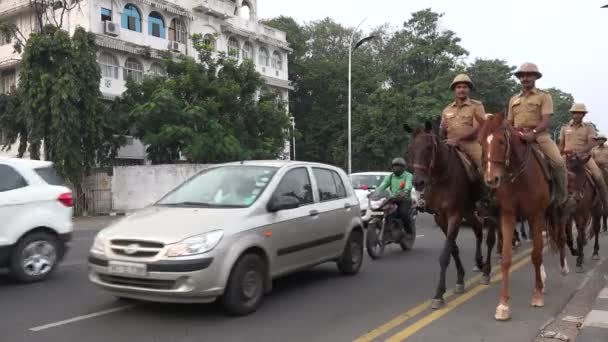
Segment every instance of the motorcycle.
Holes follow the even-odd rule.
[[[369,222],[367,227],[366,244],[367,252],[372,259],[378,259],[383,258],[386,246],[392,243],[398,243],[404,251],[411,250],[414,245],[416,237],[416,222],[417,211],[416,206],[412,205],[410,209],[410,215],[411,227],[406,228],[403,222],[398,215],[398,202],[402,200],[400,196],[412,196],[409,192],[401,195],[392,196],[385,191],[370,193],[368,210],[363,220]]]

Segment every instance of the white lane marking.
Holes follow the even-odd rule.
[[[608,287],[607,287],[603,289],[598,296],[599,299],[608,299]]]
[[[424,237],[424,235],[418,235],[415,237],[419,238],[420,237]]]
[[[37,332],[56,327],[73,323],[84,320],[101,316],[128,309],[135,307],[135,305],[128,305],[93,313],[87,315],[79,316],[65,320],[47,324],[35,327],[29,329],[29,331]]]
[[[596,310],[591,310],[585,318],[583,325],[583,327],[589,327],[608,328],[608,311]]]

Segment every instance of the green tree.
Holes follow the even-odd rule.
[[[476,59],[473,63],[466,68],[466,72],[471,78],[475,86],[472,96],[477,99],[483,102],[486,112],[490,113],[505,112],[510,98],[517,90],[518,86],[517,81],[512,77],[515,67],[507,64],[506,61],[497,59]]]
[[[241,159],[269,159],[278,157],[284,147],[288,120],[284,105],[276,95],[264,92],[258,98],[258,92],[265,84],[256,70],[252,61],[238,62],[221,54],[218,59],[212,56],[211,46],[204,44],[201,35],[193,35],[193,41],[200,63],[187,56],[177,61],[166,59],[167,76],[146,78],[142,83],[128,82],[126,94],[113,106],[128,115],[136,137],[140,138],[148,146],[147,153],[154,164],[175,162],[182,156],[193,162],[210,163]]]
[[[573,95],[556,88],[550,88],[545,90],[551,95],[553,102],[554,108],[554,112],[551,121],[550,130],[555,138],[559,136],[559,132],[562,126],[570,121],[571,117],[569,111],[574,101]]]

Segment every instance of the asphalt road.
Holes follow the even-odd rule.
[[[575,292],[584,275],[572,272],[566,278],[559,275],[556,257],[545,253],[545,264],[548,275],[548,290],[545,308],[533,309],[528,305],[533,289],[533,272],[526,252],[531,244],[525,243],[516,253],[525,256],[517,263],[511,277],[513,319],[508,322],[496,322],[493,317],[498,298],[499,285],[496,281],[489,287],[471,283],[464,294],[451,296],[445,309],[434,311],[429,306],[438,278],[438,256],[444,237],[428,216],[419,216],[418,240],[413,251],[405,253],[396,246],[380,261],[366,260],[361,273],[354,277],[342,277],[331,263],[276,281],[273,293],[266,297],[261,310],[250,316],[239,318],[225,317],[216,305],[176,305],[119,301],[88,283],[86,258],[96,230],[106,223],[96,221],[78,223],[71,251],[53,278],[45,282],[23,286],[13,283],[0,273],[0,342],[9,342],[130,341],[196,342],[219,341],[276,342],[353,341],[467,341],[531,341],[537,336],[539,327],[559,313]],[[479,275],[471,271],[473,263],[474,239],[470,229],[463,229],[458,241],[469,281],[478,279]],[[448,285],[454,287],[455,271],[452,262],[448,275]],[[608,239],[603,235],[601,256],[608,257]],[[598,262],[587,259],[589,270]],[[568,257],[573,270],[574,258]]]

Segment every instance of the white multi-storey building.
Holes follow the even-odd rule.
[[[240,60],[252,59],[269,88],[277,91],[286,103],[289,89],[287,55],[291,51],[286,40],[286,34],[260,23],[257,14],[257,0],[83,0],[78,8],[65,15],[63,23],[64,29],[73,32],[76,27],[80,26],[96,34],[99,48],[98,59],[102,76],[99,88],[104,98],[111,99],[121,95],[125,91],[127,78],[139,80],[149,73],[164,73],[160,53],[170,51],[175,54],[181,54],[196,57],[190,38],[192,34],[199,33],[215,44],[216,50],[225,52]],[[0,0],[0,20],[14,23],[25,36],[38,29],[32,13],[29,0]],[[0,37],[0,92],[9,92],[18,81],[20,56],[14,49],[10,37]],[[119,151],[119,158],[139,163],[145,159],[145,148],[138,140],[128,139],[128,144]],[[16,155],[16,147],[7,152],[0,152],[0,156]],[[4,137],[0,131],[0,144]]]

